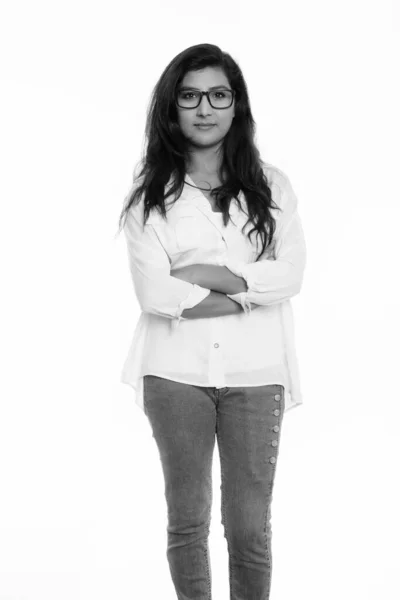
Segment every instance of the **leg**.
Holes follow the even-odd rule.
[[[272,565],[271,542],[272,533],[270,523],[272,495],[284,405],[284,388],[281,384],[254,387],[224,388],[217,406],[217,437],[220,455],[221,473],[222,520],[228,545],[231,600],[268,600],[270,594]]]
[[[160,456],[165,482],[165,494],[168,512],[168,539],[167,556],[173,581],[179,600],[211,600],[211,572],[208,542],[212,500],[212,460],[215,442],[216,414],[215,402],[210,388],[188,385],[147,374],[144,378],[144,408],[151,425]]]

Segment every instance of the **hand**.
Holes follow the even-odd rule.
[[[234,283],[233,284],[233,289],[236,290],[229,293],[235,294],[238,293],[247,292],[248,288],[246,280],[242,277],[237,276],[232,273],[231,272],[231,277]]]

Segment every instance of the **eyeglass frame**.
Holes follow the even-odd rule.
[[[222,88],[221,90],[212,90],[208,91],[192,90],[200,93],[199,101],[196,106],[188,107],[183,107],[178,104],[177,96],[179,91],[176,94],[176,103],[178,107],[184,110],[190,110],[199,107],[202,101],[204,95],[207,96],[208,102],[213,109],[224,110],[230,108],[233,104],[235,98],[236,92],[234,89],[226,89]],[[215,107],[211,104],[209,94],[213,92],[217,92],[220,91],[228,91],[232,93],[232,99],[230,105],[226,107]],[[186,90],[189,91],[191,90]]]

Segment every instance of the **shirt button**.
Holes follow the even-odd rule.
[[[277,440],[273,440],[271,443],[271,445],[275,447],[276,446],[278,445],[278,441]]]
[[[278,394],[274,396],[274,399],[277,401],[279,401],[281,397],[280,394]]]
[[[216,342],[214,345],[215,348],[218,348],[219,346],[218,342],[217,344]]]
[[[276,458],[275,457],[271,457],[270,460],[271,463],[275,463],[276,462]]]
[[[279,426],[277,425],[276,424],[273,428],[274,433],[275,432],[278,432],[279,430]]]
[[[275,409],[277,410],[274,410],[274,415],[277,416],[281,413],[280,412],[279,409]]]

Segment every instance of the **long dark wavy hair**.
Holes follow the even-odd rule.
[[[273,202],[267,177],[264,171],[265,164],[262,160],[254,140],[256,127],[251,111],[247,88],[241,69],[228,53],[224,52],[217,46],[210,44],[199,44],[185,49],[174,58],[165,69],[154,88],[147,114],[145,134],[147,142],[147,147],[141,161],[142,167],[134,182],[140,180],[140,185],[134,185],[132,193],[125,198],[125,204],[119,219],[119,231],[121,231],[121,224],[130,207],[144,195],[144,223],[146,223],[152,207],[158,207],[164,219],[166,219],[165,199],[174,193],[176,202],[183,190],[188,152],[188,142],[182,133],[178,121],[176,103],[176,93],[180,83],[188,71],[195,71],[210,67],[222,68],[235,94],[235,116],[221,146],[222,154],[219,175],[223,184],[211,191],[217,205],[223,214],[223,220],[225,227],[230,217],[229,208],[231,198],[237,198],[241,189],[246,197],[249,217],[241,232],[251,220],[254,226],[249,232],[249,237],[255,230],[262,240],[262,248],[256,261],[272,242],[276,224],[270,209],[282,210]],[[173,184],[165,196],[165,187],[168,182],[173,174]]]

